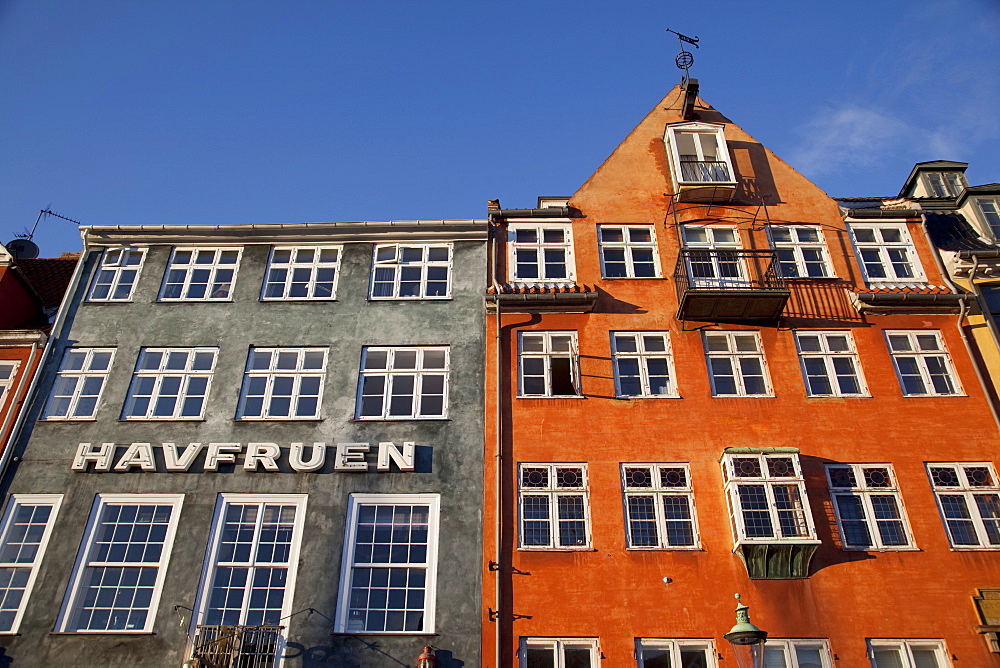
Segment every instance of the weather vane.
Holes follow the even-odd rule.
[[[695,61],[692,53],[686,50],[684,44],[687,43],[692,45],[696,48],[699,48],[698,43],[700,41],[698,37],[690,37],[669,29],[665,30],[677,35],[681,49],[675,59],[676,66],[680,69],[684,70],[685,74],[685,79],[689,79],[689,70]]]

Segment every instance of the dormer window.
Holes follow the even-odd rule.
[[[698,123],[685,123],[667,127],[665,139],[670,156],[673,175],[678,185],[735,184],[734,173],[726,144],[722,125]]]
[[[982,197],[975,200],[983,219],[994,238],[1000,240],[1000,198],[994,197]]]
[[[967,186],[964,175],[960,172],[925,172],[924,177],[929,197],[957,197]]]

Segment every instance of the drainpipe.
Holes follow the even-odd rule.
[[[70,282],[62,298],[49,338],[45,345],[38,366],[26,393],[23,404],[11,433],[0,456],[0,487],[6,488],[6,478],[13,452],[14,446],[22,431],[31,405],[36,397],[39,383],[45,367],[57,343],[63,336],[68,310],[81,279],[88,252],[88,228],[81,229],[82,251]]]
[[[495,668],[501,668],[502,652],[502,574],[501,567],[503,554],[502,549],[503,509],[502,503],[503,479],[502,431],[503,409],[502,379],[503,375],[503,355],[501,303],[499,298],[500,286],[497,280],[499,253],[499,227],[491,214],[490,219],[493,223],[490,237],[492,245],[493,264],[490,278],[494,294],[496,313],[495,349],[496,365],[496,433],[495,446],[496,450],[495,461],[496,526],[495,533],[495,625]]]
[[[961,298],[960,305],[960,311],[956,324],[959,333],[985,397],[992,416],[999,430],[1000,428],[1000,415],[978,359],[975,354],[968,334],[962,325],[969,310],[967,294],[962,292],[959,287],[951,278],[945,268],[937,248],[931,238],[926,225],[926,218],[921,214],[922,223],[921,227],[935,261],[940,274],[955,294],[959,294]],[[975,276],[978,265],[978,257],[973,256],[973,264],[970,274],[970,283],[973,287],[974,296],[978,296],[975,286]],[[995,343],[997,342],[996,332],[991,327]]]

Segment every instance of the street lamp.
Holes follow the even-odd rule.
[[[740,602],[740,594],[735,594],[738,604],[736,611],[736,625],[727,633],[723,636],[731,645],[736,657],[739,668],[763,668],[764,645],[768,634],[751,623],[747,606]]]

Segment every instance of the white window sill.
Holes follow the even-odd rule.
[[[398,632],[382,631],[331,631],[330,636],[419,636],[428,637],[441,635],[433,631],[402,631]]]
[[[619,400],[652,399],[681,399],[682,397],[678,394],[668,394],[664,395],[616,395],[615,398]]]
[[[730,394],[726,395],[718,394],[712,394],[712,398],[732,398],[747,399],[770,398],[775,398],[776,395],[772,394],[760,394],[750,395]]]
[[[157,303],[231,303],[235,300],[231,298],[219,299],[161,299],[157,299]]]
[[[841,545],[841,550],[847,552],[862,552],[882,553],[903,552],[922,552],[923,550],[914,546],[888,547],[880,547],[882,548],[872,547],[867,548],[861,547],[845,547]]]
[[[992,545],[990,546],[951,546],[951,551],[962,552],[977,552],[1000,551],[1000,546]]]
[[[148,630],[79,630],[75,631],[52,631],[47,635],[67,636],[90,635],[148,635],[150,636],[157,635],[154,631]]]
[[[596,548],[590,546],[570,547],[554,547],[532,546],[519,546],[517,551],[526,552],[597,552]]]
[[[855,399],[872,398],[872,395],[868,394],[858,394],[828,395],[817,395],[807,394],[805,398],[812,399]]]
[[[119,418],[119,422],[174,422],[205,422],[205,416],[200,416],[198,417],[125,417]]]
[[[415,421],[419,421],[423,422],[430,421],[451,421],[451,417],[443,416],[409,417],[369,417],[357,417],[352,419],[353,422],[392,422]]]
[[[586,399],[586,395],[517,395],[516,399]]]
[[[602,280],[611,281],[623,280],[627,281],[648,280],[669,280],[667,277],[661,276],[644,277],[626,276],[615,276],[617,277],[602,276]]]
[[[734,553],[740,546],[747,545],[771,545],[794,544],[812,544],[819,545],[823,542],[815,538],[802,538],[786,538],[778,539],[774,538],[758,539],[741,539],[736,542],[733,551]]]
[[[40,422],[96,422],[98,418],[94,417],[44,417],[37,420]]]
[[[377,297],[369,296],[367,301],[445,301],[452,300],[453,296],[446,296],[411,297]]]
[[[675,551],[696,552],[694,551],[703,552],[706,550],[698,544],[697,546],[678,546],[656,547],[647,547],[643,546],[627,547],[626,551],[643,552],[670,552]]]
[[[307,297],[285,298],[275,297],[265,298],[261,298],[257,301],[264,302],[307,302],[324,301],[333,302],[338,300],[335,296],[333,297],[312,297],[314,298]]]
[[[283,421],[302,422],[306,422],[310,421],[315,422],[323,421],[326,419],[322,417],[236,417],[233,422],[279,422]]]
[[[103,304],[108,303],[133,303],[134,299],[128,299],[113,300],[107,299],[103,300],[95,299],[88,299],[85,303]]]
[[[902,398],[937,398],[960,397],[968,397],[968,395],[963,393],[953,393],[949,394],[904,394]]]

